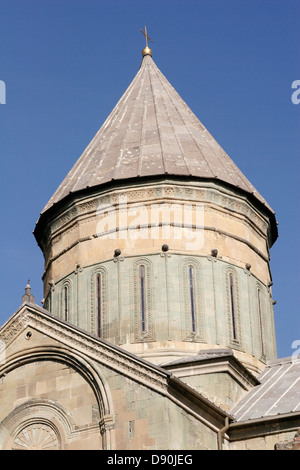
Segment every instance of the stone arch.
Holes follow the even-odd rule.
[[[65,448],[67,442],[71,439],[72,433],[75,429],[71,418],[63,408],[56,402],[49,400],[42,400],[32,399],[15,408],[0,424],[0,445],[2,450],[60,450]]]
[[[48,346],[44,347],[40,346],[23,351],[6,358],[6,362],[0,368],[0,377],[24,365],[39,361],[48,361],[61,363],[70,367],[74,370],[85,380],[92,390],[96,401],[100,417],[99,422],[99,431],[102,437],[102,449],[109,449],[111,446],[111,430],[113,426],[113,410],[112,401],[109,388],[104,378],[98,368],[87,357],[76,351],[57,346]],[[64,438],[72,435],[73,425],[71,419],[68,418],[68,413],[56,404],[56,409],[50,399],[43,402],[43,410],[50,409],[55,416],[60,416],[59,422],[64,422],[63,428],[57,427],[55,423],[51,426],[51,420],[46,415],[42,416],[34,415],[31,421],[24,421],[24,426],[17,427],[13,427],[15,420],[9,421],[23,408],[13,410],[0,425],[0,446],[5,440],[5,436],[7,427],[4,422],[11,423],[10,429],[14,432],[16,437],[26,426],[46,426],[49,432],[52,430],[57,439],[57,445],[60,446]],[[32,400],[26,403],[31,406],[38,404],[42,404],[40,400]]]

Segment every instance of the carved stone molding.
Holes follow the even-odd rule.
[[[101,435],[102,435],[109,430],[113,429],[115,423],[115,419],[114,415],[104,415],[99,422],[100,431]]]
[[[0,450],[62,450],[73,441],[77,441],[91,432],[99,432],[97,421],[93,425],[83,426],[75,426],[69,413],[59,404],[51,400],[43,399],[31,399],[14,409],[0,424]],[[107,426],[108,433],[112,427]]]
[[[58,435],[54,431],[49,424],[41,423],[38,422],[33,424],[29,424],[19,431],[12,441],[11,446],[11,450],[60,450],[60,444]]]
[[[146,205],[168,201],[185,204],[188,202],[194,204],[200,203],[224,216],[239,220],[261,236],[266,237],[269,226],[267,219],[244,197],[238,195],[227,190],[223,187],[207,183],[202,183],[203,188],[195,187],[192,183],[180,184],[177,182],[173,184],[161,183],[152,186],[146,185],[140,188],[114,189],[103,193],[98,194],[86,201],[79,201],[73,202],[71,206],[67,208],[52,221],[49,230],[45,230],[45,234],[43,240],[43,247],[46,263],[45,270],[47,270],[50,263],[53,261],[49,247],[60,235],[65,234],[70,230],[74,229],[75,225],[89,217],[96,217],[100,206],[108,210],[110,206],[113,210],[119,206],[130,205],[134,203],[139,203]],[[73,242],[68,249],[74,246]]]
[[[47,400],[32,399],[15,408],[0,424],[0,448],[4,450],[60,450],[66,441],[71,439],[72,430],[74,430],[73,424],[70,418],[63,408],[53,401]]]
[[[4,326],[1,331],[0,335],[0,339],[6,346],[7,347],[10,342],[18,335],[20,331],[24,329],[27,323],[28,323],[29,317],[26,311],[23,311],[22,314],[21,314],[14,318],[8,323],[6,327]]]
[[[19,334],[20,330],[25,328],[25,326],[29,326],[56,340],[75,357],[75,353],[82,355],[98,362],[138,382],[143,384],[147,383],[149,387],[157,391],[164,392],[167,390],[166,374],[160,373],[154,368],[140,364],[138,360],[123,350],[95,338],[71,325],[67,329],[66,325],[54,317],[48,317],[48,312],[43,313],[43,309],[38,308],[33,311],[25,305],[26,313],[22,315],[23,321],[19,326],[17,316],[12,325],[8,324],[3,332],[3,338],[10,338],[10,341]],[[0,376],[9,364],[10,358],[8,357],[5,365],[0,366]],[[59,355],[62,348],[51,351],[50,347],[49,354],[55,357],[55,354]],[[43,351],[36,350],[36,354],[43,356]],[[34,349],[29,357],[34,357]]]

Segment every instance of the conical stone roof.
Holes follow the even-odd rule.
[[[42,214],[70,194],[107,183],[147,177],[156,177],[162,175],[168,175],[219,180],[251,194],[274,214],[271,208],[202,124],[158,68],[150,55],[145,55],[137,74],[113,110],[104,123],[44,208]]]

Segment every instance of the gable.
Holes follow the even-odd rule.
[[[91,449],[126,448],[168,448],[174,439],[184,448],[217,448],[219,430],[223,427],[227,414],[167,372],[52,316],[42,308],[25,303],[0,330],[0,338],[5,346],[5,358],[0,365],[0,446],[7,449],[20,444],[26,435],[30,437],[30,445],[34,447],[33,436],[39,435],[42,423],[49,439],[59,448],[68,449],[82,447]],[[170,427],[170,419],[175,424],[175,428]]]

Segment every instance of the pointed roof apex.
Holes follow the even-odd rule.
[[[149,38],[145,27],[146,46],[144,50],[142,62],[136,75],[108,117],[46,205],[41,213],[41,218],[50,209],[68,197],[82,191],[89,191],[111,183],[115,184],[130,180],[143,180],[156,177],[182,177],[186,178],[217,181],[233,187],[246,194],[255,202],[259,202],[271,215],[273,238],[277,239],[277,228],[274,212],[265,200],[248,180],[187,105],[156,65],[147,47]]]

